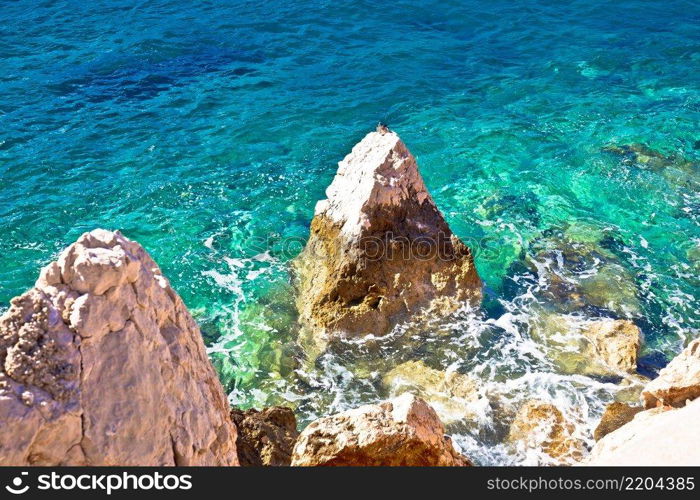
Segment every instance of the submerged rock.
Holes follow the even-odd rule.
[[[616,255],[602,246],[602,239],[606,237],[599,231],[592,231],[587,235],[574,225],[561,233],[538,240],[533,243],[532,255],[527,256],[526,266],[537,276],[538,284],[537,297],[558,311],[564,313],[584,312],[588,314],[604,309],[618,317],[631,318],[639,316],[641,308],[633,275],[625,269]]]
[[[608,434],[616,430],[632,420],[636,414],[644,410],[642,406],[632,406],[618,402],[614,402],[607,406],[597,427],[594,432],[594,439],[598,441]]]
[[[408,361],[396,367],[385,374],[381,382],[391,398],[406,393],[412,393],[428,402],[434,409],[444,424],[448,426],[467,420],[478,419],[483,406],[483,401],[480,397],[477,382],[469,376],[453,372],[445,372],[431,368],[421,361]]]
[[[651,148],[644,144],[638,143],[630,143],[632,144],[614,145],[607,145],[602,148],[602,151],[614,154],[621,157],[628,162],[648,166],[653,169],[661,169],[674,163],[674,158],[665,155]]]
[[[656,408],[638,413],[630,422],[603,437],[594,447],[585,462],[586,465],[603,466],[697,466],[700,462],[700,432],[698,432],[698,423],[700,419],[700,399],[696,399],[683,408],[679,409]]]
[[[591,276],[581,278],[579,289],[583,304],[605,309],[624,317],[636,317],[640,315],[641,308],[637,294],[637,290],[633,277],[624,267],[617,263],[608,263],[598,267],[597,272]]]
[[[652,408],[659,405],[681,407],[685,405],[687,400],[692,400],[700,397],[700,338],[693,341],[660,372],[658,377],[647,384],[642,393],[642,398],[646,408]]]
[[[481,282],[475,268],[471,252],[451,231],[432,199],[419,173],[415,159],[395,133],[387,131],[369,133],[340,164],[336,176],[326,192],[328,198],[317,203],[308,244],[294,263],[298,293],[297,304],[305,334],[316,346],[323,347],[330,338],[339,335],[354,337],[370,334],[384,335],[399,323],[421,313],[443,315],[467,303],[480,301]]]
[[[557,407],[548,403],[533,400],[526,403],[522,406],[511,425],[507,440],[519,447],[526,452],[544,453],[559,463],[568,463],[580,460],[585,448],[583,441],[574,436],[575,428],[574,424],[568,421]]]
[[[624,162],[637,164],[655,170],[660,170],[670,166],[674,166],[688,169],[693,167],[693,163],[688,161],[677,155],[666,155],[658,151],[651,148],[645,144],[637,143],[617,145],[608,145],[602,148],[603,151],[622,157]]]
[[[544,345],[548,356],[562,373],[607,376],[625,376],[636,373],[637,361],[642,339],[641,330],[631,321],[606,318],[591,320],[571,315],[553,314],[542,311],[534,317],[531,333],[534,339]]]
[[[639,404],[642,390],[650,380],[645,376],[638,373],[624,378],[617,384],[617,390],[614,397],[615,401],[631,405],[633,406]]]
[[[700,288],[700,241],[696,241],[686,252],[686,257],[688,261],[687,268],[684,264],[680,264],[685,268],[691,271],[683,276],[685,280],[686,280],[694,286]]]
[[[97,230],[84,234],[55,261],[44,268],[34,288],[12,300],[11,307],[0,319],[0,465],[91,465],[146,466],[177,465],[237,465],[236,430],[229,417],[228,404],[219,381],[209,361],[198,328],[187,309],[154,262],[141,246],[116,232]]]
[[[284,407],[270,407],[259,411],[252,409],[244,411],[236,409],[231,409],[231,416],[238,430],[237,448],[240,466],[290,466],[293,448],[299,434],[294,413],[291,409]]]
[[[312,422],[301,434],[295,446],[292,461],[292,466],[467,466],[471,463],[454,449],[450,439],[444,435],[444,428],[436,413],[426,402],[411,395],[405,394],[397,398],[377,404],[364,406]]]

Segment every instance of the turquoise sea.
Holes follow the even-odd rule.
[[[650,377],[700,331],[700,6],[695,1],[404,1],[290,2],[137,0],[4,1],[0,19],[0,311],[34,282],[40,269],[82,233],[97,227],[121,230],[151,253],[200,323],[207,346],[232,402],[245,407],[284,403],[293,405],[302,426],[315,417],[383,398],[381,374],[402,361],[420,359],[433,368],[470,374],[481,382],[484,404],[477,420],[448,429],[462,449],[482,464],[535,463],[543,459],[504,444],[504,425],[491,402],[493,393],[514,406],[532,397],[556,403],[575,423],[587,443],[605,404],[621,396],[620,380],[562,371],[533,337],[533,325],[548,314],[633,319],[646,337],[638,371]],[[309,365],[295,342],[296,318],[287,265],[305,243],[314,209],[344,155],[379,121],[387,122],[416,156],[425,181],[455,233],[474,249],[478,269],[487,287],[482,311],[465,313],[408,341],[399,335],[330,352]]]

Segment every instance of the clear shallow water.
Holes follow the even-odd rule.
[[[117,228],[147,247],[200,322],[212,357],[233,402],[248,406],[294,401],[301,421],[384,396],[376,374],[406,359],[423,359],[433,367],[470,373],[480,379],[486,396],[495,393],[515,406],[532,397],[554,401],[577,423],[586,440],[604,405],[620,392],[615,380],[561,373],[531,333],[543,311],[591,317],[630,317],[646,335],[640,371],[651,374],[699,332],[700,206],[698,167],[700,160],[700,12],[695,2],[528,2],[397,2],[391,8],[371,2],[296,2],[284,5],[255,2],[108,2],[11,2],[0,11],[0,228],[0,310],[35,281],[39,269],[83,232],[96,227]],[[397,131],[417,158],[427,185],[455,232],[475,249],[478,269],[489,289],[482,313],[452,319],[447,336],[425,331],[330,353],[309,368],[294,343],[295,315],[286,265],[306,239],[314,205],[334,175],[337,161],[380,119]],[[453,431],[456,441],[482,463],[531,463],[539,458],[503,446],[499,415],[485,411],[480,424]],[[602,151],[603,146],[643,143],[667,158],[649,162],[638,156]],[[560,297],[585,284],[587,304],[576,308]],[[385,365],[371,364],[379,352]]]

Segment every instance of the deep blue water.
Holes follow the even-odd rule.
[[[617,390],[602,382],[573,380],[522,352],[543,281],[533,274],[531,262],[549,263],[543,249],[567,238],[599,247],[609,261],[605,269],[594,259],[567,275],[572,281],[598,271],[622,299],[597,304],[585,314],[633,319],[645,334],[643,373],[651,374],[700,330],[700,202],[698,168],[700,160],[700,7],[693,1],[527,2],[486,1],[216,2],[106,0],[100,1],[6,1],[0,11],[0,311],[35,280],[39,269],[83,232],[98,227],[118,229],[150,250],[202,326],[211,355],[233,402],[248,405],[294,401],[302,420],[382,396],[374,380],[358,375],[342,357],[321,360],[311,373],[299,373],[287,263],[306,239],[315,201],[322,198],[339,160],[380,120],[397,131],[417,158],[428,187],[456,233],[475,249],[478,268],[489,289],[484,318],[455,326],[455,341],[427,351],[432,365],[474,374],[493,384],[489,369],[578,415],[585,432]],[[483,429],[458,435],[466,449],[498,445],[498,436]],[[650,163],[640,155],[605,152],[603,147],[644,143],[658,158]],[[487,355],[502,341],[513,363],[494,368]],[[474,328],[482,333],[479,356],[460,350]],[[508,450],[484,456],[483,462],[508,463]],[[547,266],[544,282],[561,271]],[[250,241],[269,240],[263,250]]]

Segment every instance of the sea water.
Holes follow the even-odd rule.
[[[650,377],[699,332],[700,185],[700,8],[693,1],[422,1],[185,2],[172,0],[27,1],[4,3],[0,13],[0,312],[35,281],[39,270],[82,233],[97,227],[120,230],[150,252],[199,322],[211,356],[232,403],[246,407],[279,404],[293,405],[302,426],[313,418],[383,398],[382,374],[402,361],[421,360],[433,368],[471,375],[479,381],[482,396],[473,421],[447,430],[466,453],[482,464],[539,463],[547,459],[505,442],[509,413],[496,411],[534,398],[554,403],[577,425],[577,435],[590,446],[592,430],[604,407],[623,392],[619,379],[565,372],[532,335],[537,319],[556,310],[577,318],[604,317],[633,320],[645,334],[639,371]],[[425,182],[454,232],[474,250],[477,268],[486,285],[482,310],[462,312],[431,331],[398,331],[387,338],[351,343],[309,362],[296,344],[296,316],[288,266],[307,238],[314,207],[335,173],[337,162],[380,120],[397,132],[417,158]],[[587,307],[570,312],[555,285],[575,286],[590,283]]]

